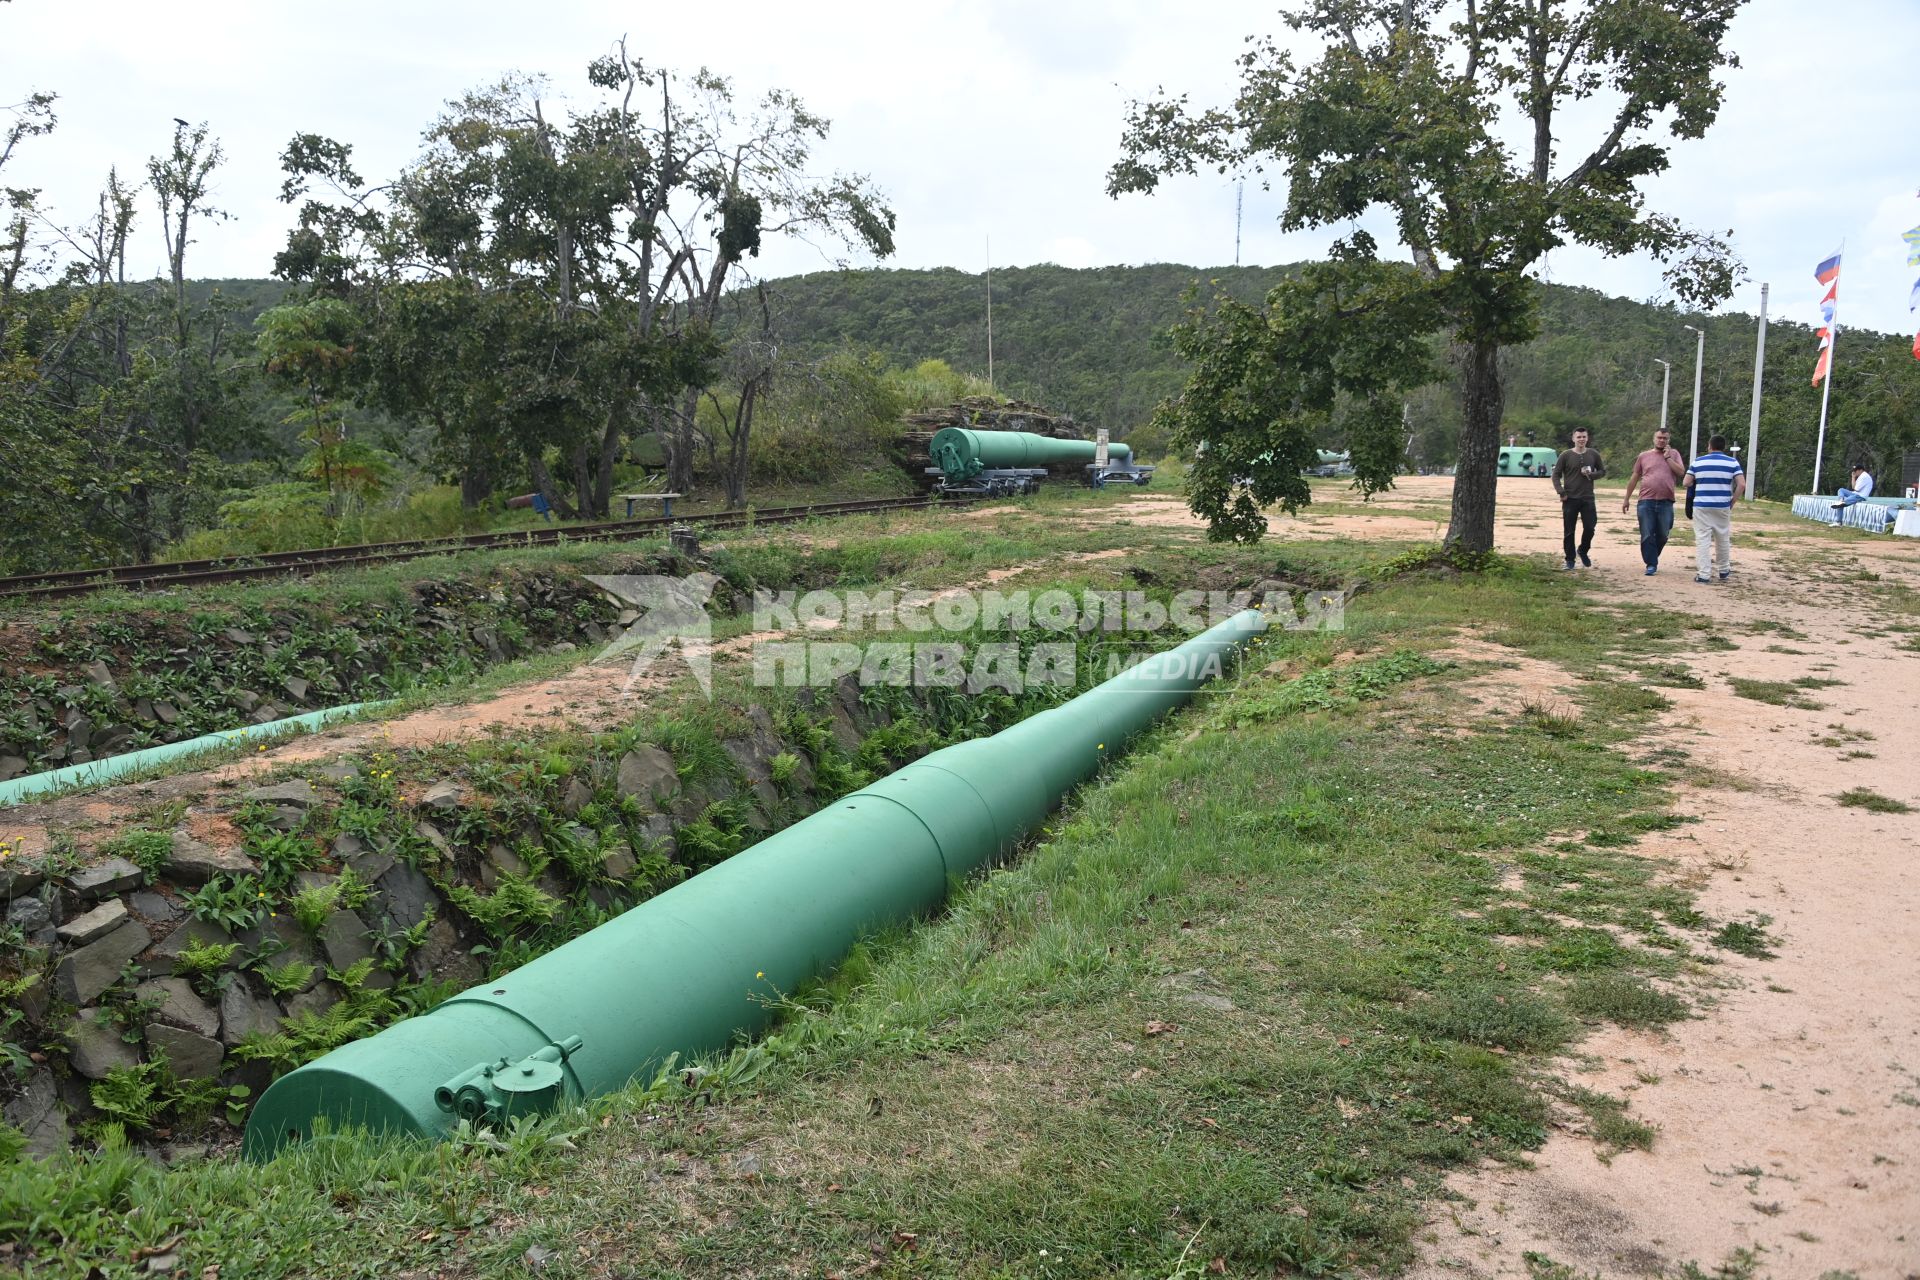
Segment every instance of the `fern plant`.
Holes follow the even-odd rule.
[[[311,981],[316,971],[315,965],[294,959],[276,967],[263,967],[257,970],[258,975],[271,994],[279,998],[284,998],[305,989]]]
[[[93,1083],[89,1091],[94,1106],[110,1121],[140,1129],[148,1128],[163,1112],[165,1105],[162,1095],[162,1063],[147,1062],[128,1066],[111,1068],[102,1079]]]

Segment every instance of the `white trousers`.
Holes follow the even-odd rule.
[[[1730,546],[1731,510],[1695,507],[1693,516],[1696,544],[1698,576],[1712,578],[1716,571],[1721,574],[1730,573],[1731,561]]]

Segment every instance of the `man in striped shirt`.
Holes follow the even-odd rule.
[[[1726,453],[1727,441],[1723,435],[1713,435],[1709,441],[1709,452],[1695,460],[1686,473],[1684,484],[1692,491],[1697,561],[1696,583],[1725,582],[1731,574],[1730,537],[1731,507],[1744,493],[1745,485],[1743,469],[1738,461]]]

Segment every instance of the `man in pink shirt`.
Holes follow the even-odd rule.
[[[1685,461],[1677,451],[1671,448],[1669,432],[1663,428],[1655,432],[1652,448],[1639,454],[1634,461],[1622,506],[1623,514],[1627,511],[1637,489],[1639,493],[1637,512],[1645,574],[1651,576],[1657,572],[1659,557],[1668,540],[1674,520],[1675,485],[1685,472]]]

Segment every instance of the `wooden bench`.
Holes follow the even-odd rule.
[[[663,503],[662,517],[671,517],[671,504],[674,499],[682,497],[680,493],[662,492],[646,492],[619,495],[626,504],[626,518],[632,519],[635,501],[648,500],[659,500]]]

